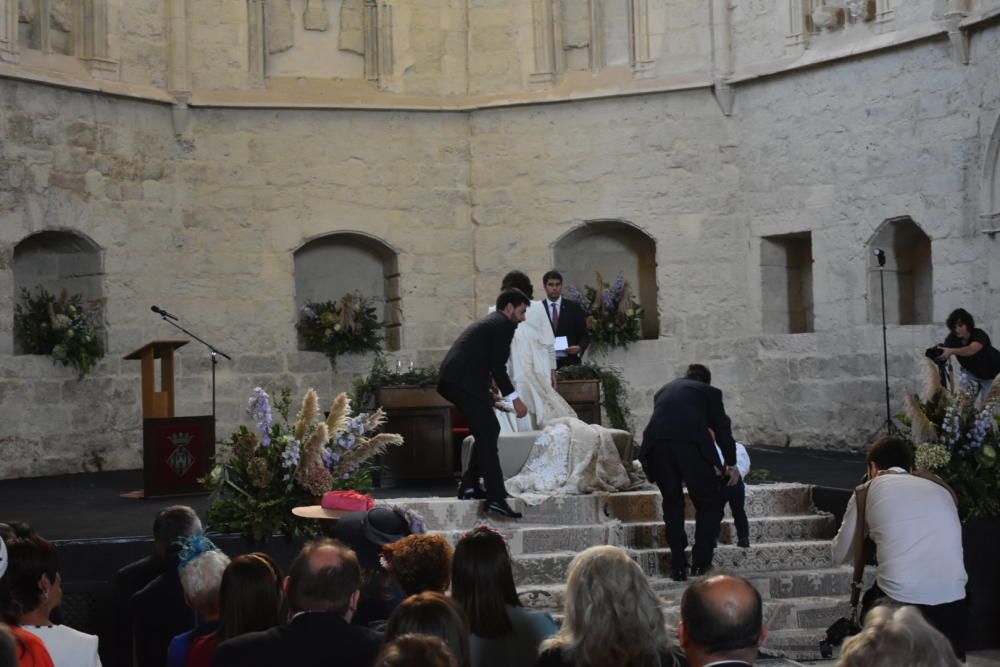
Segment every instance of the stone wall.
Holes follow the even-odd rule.
[[[301,392],[313,385],[327,401],[370,367],[371,356],[344,356],[332,373],[324,356],[296,349],[294,252],[309,240],[340,231],[369,235],[397,253],[402,314],[401,359],[433,365],[462,328],[486,310],[505,271],[520,267],[537,281],[553,261],[553,243],[588,221],[623,221],[655,239],[659,335],[600,359],[625,370],[638,429],[643,427],[654,390],[694,360],[709,364],[725,394],[740,438],[773,444],[851,448],[864,444],[882,426],[881,327],[869,315],[870,244],[885,219],[907,215],[932,239],[934,322],[940,323],[953,307],[967,307],[1000,339],[1000,261],[995,238],[982,233],[980,196],[986,152],[1000,115],[996,60],[1000,31],[988,24],[972,32],[970,65],[957,65],[944,34],[853,59],[736,83],[732,116],[723,115],[709,88],[524,106],[419,112],[318,109],[243,109],[211,104],[188,110],[190,126],[172,122],[184,109],[35,83],[0,80],[0,384],[0,477],[76,471],[88,466],[134,467],[139,464],[138,366],[120,357],[150,340],[178,333],[148,311],[153,303],[182,315],[184,323],[235,357],[219,364],[219,435],[243,421],[246,396],[255,384]],[[81,233],[101,249],[109,354],[86,380],[44,358],[13,354],[14,246],[41,229]],[[501,93],[532,82],[530,4],[473,0],[467,8],[477,25],[468,73],[471,92]],[[761,238],[803,232],[811,234],[813,333],[765,333]],[[195,90],[239,88],[247,83],[246,2],[187,3],[194,24],[213,34],[193,33],[190,78]],[[406,54],[455,50],[462,4],[443,0],[412,9]],[[940,324],[888,328],[894,404],[920,380],[919,352],[945,334]],[[180,351],[178,414],[208,413],[210,368],[207,353],[193,342]],[[156,82],[166,58],[152,5],[127,21],[151,45],[147,61],[123,42],[123,78]],[[408,75],[385,80],[400,92],[452,95],[458,62],[414,59]],[[668,17],[708,29],[705,3]],[[654,55],[683,43],[664,37]],[[744,6],[769,11],[771,2]]]

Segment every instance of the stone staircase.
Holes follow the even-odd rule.
[[[666,546],[658,492],[649,490],[619,493],[552,498],[534,507],[515,501],[525,518],[516,522],[482,515],[482,503],[441,498],[399,499],[393,502],[410,507],[424,517],[429,531],[442,533],[455,543],[462,533],[480,523],[489,523],[506,534],[514,562],[514,575],[524,605],[548,610],[558,617],[562,609],[567,568],[576,553],[592,545],[609,544],[624,547],[648,574],[656,591],[661,595],[669,624],[675,627],[679,618],[679,603],[685,584],[669,580],[670,553]],[[746,504],[751,534],[751,549],[737,548],[733,523],[727,512],[714,560],[716,570],[744,575],[758,588],[764,600],[765,619],[770,629],[765,652],[794,659],[819,659],[818,643],[828,625],[848,611],[851,569],[832,564],[830,542],[835,530],[832,516],[814,510],[810,486],[795,484],[753,485]],[[693,541],[693,508],[688,501],[686,512],[689,541]]]

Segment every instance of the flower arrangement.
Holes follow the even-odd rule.
[[[207,518],[213,529],[241,532],[257,540],[280,531],[288,535],[309,534],[312,527],[291,514],[292,507],[313,504],[326,492],[337,489],[368,489],[371,485],[371,459],[404,442],[399,434],[376,433],[386,420],[382,410],[352,416],[347,393],[336,396],[324,420],[316,390],[309,389],[294,422],[289,422],[290,392],[284,389],[272,407],[271,397],[258,386],[249,399],[248,412],[254,423],[252,429],[242,425],[223,446],[212,470],[202,481],[214,494]],[[275,409],[282,419],[275,419]]]
[[[379,320],[373,299],[363,297],[359,292],[346,293],[339,302],[307,302],[301,309],[297,328],[307,350],[324,352],[335,367],[337,355],[350,352],[380,351],[385,323]]]
[[[634,302],[628,282],[624,280],[622,272],[619,272],[613,286],[606,283],[600,273],[596,273],[596,287],[585,286],[582,294],[574,285],[568,288],[568,297],[579,303],[587,314],[587,326],[590,332],[590,348],[596,351],[606,348],[623,347],[641,338],[641,320],[643,311],[642,307]]]
[[[1000,517],[1000,466],[996,460],[1000,447],[1000,419],[997,414],[1000,403],[1000,384],[995,384],[981,407],[974,406],[978,387],[970,387],[971,377],[951,385],[959,387],[954,391],[943,386],[936,366],[928,360],[929,373],[922,394],[907,396],[904,424],[909,431],[908,435],[916,445],[916,467],[935,472],[951,485],[958,497],[962,518],[985,517]]]
[[[27,354],[52,355],[53,361],[76,368],[79,378],[83,378],[104,355],[104,349],[98,329],[98,318],[104,299],[93,300],[84,305],[80,293],[69,297],[64,289],[58,298],[38,286],[36,295],[32,296],[28,290],[22,290],[21,302],[15,306],[14,323],[15,336]]]

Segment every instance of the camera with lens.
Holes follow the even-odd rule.
[[[847,637],[857,634],[861,631],[861,627],[853,617],[841,617],[830,626],[826,631],[824,639],[819,644],[821,656],[825,659],[831,658],[834,650],[839,647]]]
[[[940,362],[939,358],[942,353],[942,348],[939,346],[933,346],[925,350],[925,356],[935,362]]]

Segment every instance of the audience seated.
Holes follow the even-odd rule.
[[[53,662],[60,667],[100,667],[101,662],[98,656],[98,638],[52,621],[49,616],[62,603],[62,591],[56,551],[52,543],[31,530],[26,524],[16,524],[12,526],[14,534],[7,541],[9,563],[5,578],[17,625],[42,640]]]
[[[20,667],[52,667],[53,663],[50,656],[41,639],[17,626],[18,613],[17,608],[12,598],[6,574],[9,563],[6,541],[12,538],[14,533],[8,524],[0,524],[0,624],[7,624],[7,628],[13,638],[14,643],[16,664]]]
[[[187,667],[211,667],[218,645],[223,641],[251,632],[266,630],[279,625],[282,600],[280,567],[272,557],[264,553],[257,552],[236,557],[226,568],[221,580],[219,624],[215,631],[197,640],[188,654]]]
[[[687,664],[671,644],[660,602],[639,566],[620,547],[596,546],[583,551],[574,558],[568,572],[565,605],[565,618],[561,631],[542,645],[542,654],[534,664],[538,667],[669,667]]]
[[[426,635],[414,634],[406,634],[395,639],[386,645],[380,654],[376,663],[376,667],[457,667],[458,664],[446,645],[440,638]]]
[[[414,595],[427,591],[445,592],[450,584],[453,548],[444,537],[438,534],[411,535],[383,548],[383,558],[387,563],[389,572],[401,587],[406,595]]]
[[[346,545],[355,552],[362,568],[363,583],[360,602],[352,621],[356,625],[377,628],[382,627],[395,607],[405,598],[402,588],[384,569],[380,562],[381,551],[385,545],[393,543],[409,535],[413,532],[403,511],[388,507],[378,506],[366,512],[356,512],[345,515],[337,521],[326,524],[330,536]]]
[[[154,667],[166,664],[167,649],[170,642],[175,636],[193,628],[195,624],[195,612],[186,604],[177,567],[179,563],[180,538],[201,534],[201,523],[192,508],[179,506],[168,510],[174,510],[170,516],[171,535],[164,535],[164,540],[174,536],[166,550],[167,567],[164,571],[132,596],[130,606],[133,629],[133,666],[138,667]]]
[[[521,606],[514,582],[510,558],[503,535],[488,526],[479,526],[463,536],[455,549],[452,576],[452,595],[465,611],[471,629],[470,646],[472,667],[519,667],[534,664],[541,642],[556,632],[556,626],[551,616],[547,613],[525,609]]]
[[[688,586],[681,599],[681,621],[678,628],[680,643],[692,667],[701,667],[710,664],[714,667],[740,667],[752,664],[761,645],[767,636],[767,629],[762,620],[762,602],[758,591],[743,577],[719,575],[700,579]]]
[[[16,643],[13,635],[8,627],[4,624],[0,622],[0,667],[18,667],[18,660],[16,652]]]
[[[458,667],[470,667],[469,630],[468,623],[461,609],[455,601],[440,593],[429,591],[406,598],[395,610],[389,620],[385,630],[384,641],[388,643],[398,637],[410,634],[429,635],[437,637],[443,640],[456,660]]]
[[[168,647],[166,667],[184,667],[187,663],[188,657],[193,644],[199,639],[217,630],[219,619],[219,597],[223,573],[231,560],[208,539],[200,535],[186,538],[180,553],[179,574],[185,602],[195,613],[196,620],[194,628],[178,635],[172,639]]]
[[[114,652],[115,664],[123,666],[132,664],[132,618],[131,597],[165,571],[170,563],[170,553],[176,541],[189,535],[201,533],[201,524],[191,507],[178,505],[165,508],[158,513],[153,523],[153,548],[150,554],[121,568],[115,575],[113,585],[113,603],[116,623]]]
[[[249,633],[221,642],[216,653],[214,667],[275,667],[281,665],[300,667],[326,667],[334,663],[339,667],[368,667],[374,663],[380,645],[380,635],[369,629],[349,624],[360,599],[361,569],[355,552],[332,540],[324,539],[308,543],[294,560],[282,586],[291,611],[289,624],[262,631]]]
[[[895,608],[888,606],[877,606],[867,614],[862,632],[845,640],[836,667],[959,667],[960,663],[948,639],[930,624],[916,607],[910,606]]]

